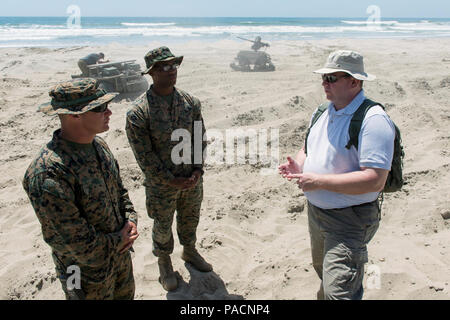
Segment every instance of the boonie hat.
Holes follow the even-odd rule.
[[[329,56],[325,66],[321,69],[314,71],[314,73],[324,74],[328,74],[338,72],[344,72],[359,80],[370,81],[377,79],[374,75],[369,74],[365,72],[364,67],[363,57],[360,53],[352,51],[344,50],[337,50],[339,51],[332,52]]]
[[[60,83],[55,86],[49,91],[49,95],[52,99],[51,102],[40,105],[38,110],[48,115],[65,114],[81,114],[89,111],[101,105],[112,101],[119,93],[108,93],[103,89],[98,88],[98,83],[96,79],[90,78],[84,78]]]
[[[183,56],[179,56],[177,57],[173,55],[169,48],[165,46],[163,46],[156,49],[154,49],[150,51],[146,54],[144,58],[146,63],[146,71],[140,73],[143,75],[148,73],[151,69],[157,62],[170,61],[175,59],[178,60],[178,63],[181,64],[183,60]]]

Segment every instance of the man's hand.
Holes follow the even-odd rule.
[[[170,186],[183,190],[189,189],[195,187],[200,179],[202,172],[199,170],[194,170],[190,178],[185,178],[181,177],[175,178],[168,183]]]
[[[302,173],[302,169],[300,165],[293,159],[291,157],[287,157],[288,162],[287,162],[283,164],[278,167],[279,171],[283,178],[287,178],[290,181],[292,178],[289,176],[300,174]]]
[[[300,188],[304,191],[312,191],[317,190],[322,188],[321,185],[320,175],[312,173],[304,173],[300,174],[289,174],[285,177],[289,180],[293,179],[297,179],[297,183],[299,187]]]
[[[189,181],[191,184],[191,188],[195,187],[200,179],[202,172],[199,170],[194,170],[190,178],[189,177]]]
[[[170,181],[169,182],[168,184],[173,187],[183,190],[188,189],[192,187],[192,182],[190,179],[192,178],[177,177]]]
[[[122,241],[120,245],[119,246],[119,252],[122,254],[126,252],[127,250],[131,248],[135,240],[138,238],[139,234],[137,230],[137,227],[135,223],[130,221],[127,221],[124,226],[121,230],[120,232]]]

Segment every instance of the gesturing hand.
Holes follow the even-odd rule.
[[[287,159],[289,161],[283,164],[278,167],[279,171],[283,178],[287,178],[289,181],[293,178],[288,176],[291,175],[296,174],[300,174],[302,173],[302,169],[298,163],[295,160],[288,156]]]

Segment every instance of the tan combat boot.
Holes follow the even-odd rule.
[[[177,279],[172,266],[171,260],[169,255],[164,255],[158,258],[158,263],[160,274],[159,281],[163,287],[166,291],[171,291],[175,290],[178,286]]]
[[[184,246],[182,257],[183,260],[191,264],[198,270],[202,272],[209,272],[213,270],[212,265],[206,262],[200,255],[195,248],[195,246]]]

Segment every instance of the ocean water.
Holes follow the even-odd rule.
[[[240,37],[252,39],[259,35],[264,41],[336,38],[400,38],[423,37],[450,37],[450,19],[430,19],[424,18],[410,19],[394,18],[384,19],[377,23],[367,22],[367,18],[233,18],[193,18],[97,17],[81,17],[79,28],[73,25],[77,21],[66,17],[0,17],[0,47],[21,47],[32,46],[57,47],[91,45],[100,45],[114,42],[132,45],[144,44],[150,41],[162,41],[166,43],[181,42],[193,40],[212,41],[227,39],[236,40]]]

